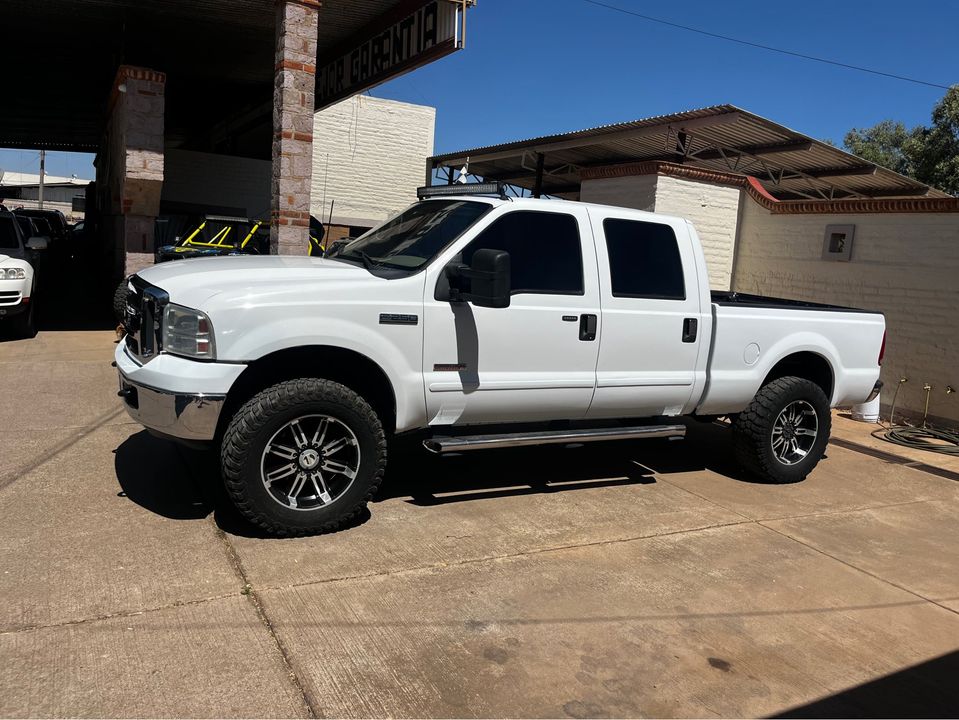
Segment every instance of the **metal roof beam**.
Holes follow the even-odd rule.
[[[812,141],[804,140],[797,140],[784,143],[735,147],[725,147],[721,149],[709,150],[693,153],[692,158],[700,160],[713,160],[723,158],[724,154],[737,153],[753,156],[761,156],[782,153],[808,151],[813,145]]]
[[[806,169],[802,171],[805,175],[815,178],[822,178],[852,176],[875,175],[878,168],[874,165],[862,165],[856,166]]]
[[[487,153],[480,149],[461,154],[436,156],[433,160],[442,164],[455,164],[464,162],[472,155],[477,161],[483,163],[523,156],[525,152],[547,153],[598,145],[668,132],[670,128],[680,131],[702,127],[724,125],[735,122],[741,118],[741,114],[737,112],[728,112],[719,115],[661,124],[639,128],[628,128],[601,134],[593,132],[587,136],[571,139],[550,141],[545,139],[537,143],[522,143],[514,147]]]
[[[905,196],[919,196],[926,195],[929,189],[925,187],[903,187],[899,188],[883,188],[856,191],[865,197],[874,198]]]

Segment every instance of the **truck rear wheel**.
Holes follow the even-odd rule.
[[[820,387],[811,381],[793,376],[787,376],[772,381],[761,388],[747,408],[740,413],[733,425],[734,447],[737,459],[747,472],[764,481],[776,483],[801,482],[818,463],[824,452],[832,425],[828,400]]]
[[[285,536],[330,532],[344,527],[363,510],[382,480],[386,463],[386,438],[379,418],[366,401],[347,387],[331,381],[318,379],[298,379],[280,383],[258,393],[240,408],[229,423],[221,446],[221,466],[227,491],[242,514],[250,521],[274,535]]]

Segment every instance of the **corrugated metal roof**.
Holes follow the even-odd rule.
[[[6,187],[17,186],[39,186],[40,174],[4,171],[0,168],[0,186]],[[45,174],[44,179],[44,184],[49,186],[58,185],[71,185],[84,186],[93,181],[90,180],[72,177],[67,177]]]
[[[671,114],[443,154],[432,157],[434,166],[460,167],[469,158],[469,172],[490,180],[500,180],[531,189],[535,182],[536,154],[544,154],[543,193],[575,198],[579,189],[579,172],[584,168],[650,160],[661,160],[723,172],[734,172],[755,176],[771,194],[779,199],[865,197],[948,197],[947,194],[786,127],[732,105],[720,105]]]

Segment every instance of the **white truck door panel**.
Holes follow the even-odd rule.
[[[493,216],[450,260],[468,264],[473,252],[484,247],[510,251],[513,289],[510,307],[497,309],[435,299],[435,287],[443,282],[443,269],[448,262],[435,263],[428,276],[424,304],[424,376],[428,418],[433,425],[491,422],[518,422],[585,417],[593,395],[599,342],[599,305],[596,257],[586,209],[565,208],[560,212],[513,210]],[[592,340],[580,339],[583,316],[593,315],[597,327]]]
[[[667,415],[681,415],[690,402],[694,388],[698,386],[697,367],[704,336],[708,341],[709,317],[703,314],[699,275],[694,247],[685,222],[679,219],[617,213],[615,209],[590,208],[596,244],[601,297],[603,330],[597,367],[597,389],[588,414],[592,418]]]

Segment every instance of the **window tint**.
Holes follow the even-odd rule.
[[[671,227],[663,224],[608,218],[603,223],[609,259],[612,293],[616,297],[626,297],[685,300],[685,289],[682,264],[675,235]]]
[[[20,250],[20,244],[16,230],[14,217],[7,215],[0,218],[0,249],[7,249]]]
[[[480,249],[494,249],[507,251],[510,255],[511,267],[511,294],[526,293],[549,294],[583,294],[584,288],[581,244],[576,218],[566,214],[529,211],[515,211],[507,214],[497,220],[481,233],[463,252],[463,263],[471,264],[473,253]]]

